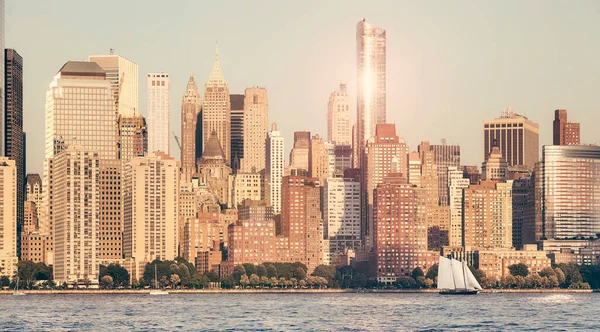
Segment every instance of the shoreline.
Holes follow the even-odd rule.
[[[397,293],[438,293],[438,289],[391,290],[366,289],[362,290],[350,289],[177,289],[175,290],[167,289],[168,294],[314,294],[337,293],[368,293],[372,294]],[[20,292],[29,295],[102,295],[112,294],[139,295],[149,294],[149,289],[136,290],[126,289],[118,290],[83,289],[79,290],[21,290]],[[555,293],[559,294],[580,293],[591,293],[595,290],[587,289],[488,289],[480,291],[480,293]],[[13,290],[0,290],[0,296],[13,294]]]

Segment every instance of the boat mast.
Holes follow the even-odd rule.
[[[450,263],[451,267],[450,272],[451,273],[454,285],[454,289],[456,290],[456,283],[454,275],[454,269],[452,267],[452,259],[450,259]]]
[[[158,289],[157,274],[157,267],[155,263],[155,289]]]
[[[463,275],[464,287],[465,291],[467,289],[466,280],[466,269],[465,271],[466,262],[464,262],[461,264],[463,268]]]

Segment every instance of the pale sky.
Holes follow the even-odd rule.
[[[355,118],[356,96],[356,23],[364,17],[371,23],[387,30],[387,120],[395,124],[398,132],[414,151],[421,140],[438,144],[441,139],[460,144],[462,163],[480,165],[483,160],[482,141],[482,120],[499,116],[502,108],[509,106],[540,124],[540,144],[551,144],[553,109],[568,108],[570,121],[581,122],[582,143],[600,143],[600,131],[594,129],[600,120],[600,1],[264,1],[164,1],[120,0],[86,1],[70,0],[52,1],[6,0],[6,48],[14,48],[24,57],[24,128],[27,133],[27,172],[41,173],[44,153],[44,106],[46,89],[56,73],[67,60],[86,60],[90,54],[108,54],[110,48],[139,65],[140,114],[147,115],[146,73],[163,71],[171,74],[171,129],[180,134],[180,104],[189,75],[192,70],[201,91],[213,65],[215,43],[218,39],[222,68],[231,93],[243,93],[247,86],[264,86],[268,90],[269,122],[276,122],[285,137],[286,155],[291,147],[294,131],[307,130],[326,138],[326,113],[329,94],[341,84],[347,82]],[[179,159],[179,150],[171,138],[171,153]]]

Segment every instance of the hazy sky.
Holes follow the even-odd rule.
[[[356,23],[364,17],[370,22],[387,30],[387,121],[396,123],[398,133],[407,140],[411,150],[415,150],[420,141],[438,142],[443,138],[461,145],[462,163],[480,165],[483,159],[482,142],[482,120],[499,116],[502,108],[509,106],[540,124],[540,144],[550,143],[554,108],[568,108],[570,121],[581,122],[582,142],[600,143],[600,131],[594,129],[600,121],[600,1],[255,1],[77,1],[36,1],[6,0],[6,47],[16,49],[24,58],[25,130],[27,134],[27,171],[41,173],[43,160],[45,91],[60,67],[68,60],[85,60],[89,54],[108,54],[109,48],[140,65],[140,114],[147,115],[146,72],[164,71],[171,74],[171,129],[180,134],[180,103],[189,76],[192,70],[201,91],[213,65],[215,41],[219,41],[221,64],[231,93],[243,93],[248,86],[265,86],[268,90],[270,122],[277,122],[285,137],[286,151],[290,150],[294,131],[306,130],[326,136],[326,111],[329,94],[342,82],[348,84],[355,116],[356,94]],[[171,138],[171,152],[179,159],[179,150]]]

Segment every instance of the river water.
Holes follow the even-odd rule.
[[[172,294],[164,296],[113,294],[101,295],[52,295],[0,296],[0,331],[74,330],[95,331],[133,330],[140,331],[204,330],[215,331],[229,330],[270,331],[304,330],[319,331],[465,331],[482,330],[489,331],[504,330],[529,331],[576,330],[600,330],[600,316],[598,312],[600,294],[498,294],[484,293],[473,296],[444,296],[428,293],[407,294],[322,293],[318,294]]]

